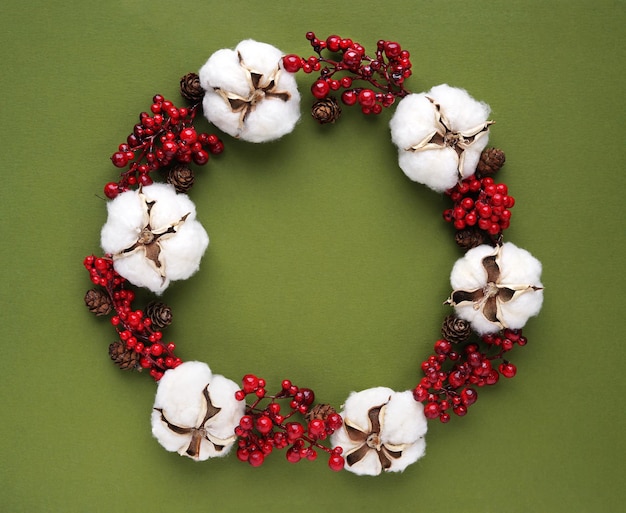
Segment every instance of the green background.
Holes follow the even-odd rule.
[[[0,275],[2,356],[0,511],[69,511],[303,511],[615,512],[624,509],[624,334],[623,325],[624,255],[624,81],[626,5],[625,1],[488,1],[302,2],[22,1],[8,0],[0,9],[0,101],[2,158]],[[230,459],[199,463],[165,452],[151,436],[149,420],[155,386],[148,375],[121,372],[108,360],[107,349],[115,334],[108,322],[91,316],[82,304],[90,284],[81,259],[99,250],[99,230],[106,217],[101,187],[117,175],[108,159],[157,92],[178,102],[178,77],[198,69],[213,51],[249,37],[274,44],[286,53],[311,54],[304,33],[352,37],[371,51],[379,38],[394,39],[411,51],[415,74],[406,85],[417,93],[443,82],[462,87],[492,106],[491,144],[505,150],[508,162],[500,175],[517,201],[507,239],[532,252],[544,263],[545,302],[542,314],[527,324],[528,347],[512,353],[519,375],[485,391],[467,417],[429,427],[427,456],[401,474],[369,478],[328,471],[324,459],[292,465],[278,452],[259,470]],[[350,391],[383,384],[399,390],[412,387],[420,377],[419,362],[429,354],[447,310],[442,304],[449,292],[448,273],[460,254],[440,213],[448,204],[443,197],[407,180],[398,168],[387,125],[391,112],[372,119],[348,108],[336,126],[319,127],[307,116],[311,76],[299,75],[305,115],[296,130],[281,141],[257,146],[225,138],[226,152],[201,171],[191,195],[212,241],[199,273],[191,280],[173,285],[163,297],[174,307],[175,322],[166,334],[184,360],[199,359],[233,380],[254,371],[276,389],[284,378],[315,389],[318,400],[339,406]]]

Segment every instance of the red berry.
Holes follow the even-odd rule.
[[[338,52],[340,49],[341,38],[339,36],[335,35],[330,35],[326,40],[326,45],[328,50],[332,52]]]
[[[470,388],[465,388],[461,393],[461,399],[463,404],[468,407],[475,403],[478,397],[477,393],[474,389]]]
[[[111,157],[112,162],[115,167],[122,168],[126,166],[128,162],[128,157],[126,152],[123,152],[119,151],[114,153]]]
[[[334,471],[340,471],[344,468],[345,462],[344,458],[341,455],[337,454],[331,454],[331,455],[328,462],[329,468]]]
[[[399,56],[402,50],[401,49],[400,45],[396,42],[395,42],[388,41],[384,43],[384,50],[386,55],[389,59],[393,59]]]
[[[425,405],[424,409],[424,413],[425,417],[429,419],[433,419],[439,417],[440,413],[439,405],[435,402],[430,402]]]
[[[253,450],[253,451],[249,453],[247,462],[254,467],[256,467],[260,466],[264,462],[265,456],[262,451],[258,450]]]
[[[343,57],[343,62],[350,68],[354,68],[358,66],[361,62],[362,54],[354,49],[349,49],[344,52]]]
[[[312,94],[315,98],[320,99],[325,98],[328,94],[330,90],[329,83],[325,80],[320,79],[315,81],[311,87]]]
[[[515,365],[509,362],[504,362],[499,365],[499,370],[502,375],[507,378],[512,378],[516,375],[517,369]]]
[[[105,185],[104,190],[104,194],[110,199],[114,199],[119,193],[119,188],[118,184],[113,182],[110,182]]]
[[[242,381],[243,387],[243,391],[246,393],[252,393],[258,388],[259,384],[259,378],[252,374],[248,374],[243,377]]]
[[[326,420],[329,429],[333,430],[333,431],[338,429],[342,426],[343,422],[342,417],[337,413],[332,413],[334,414],[330,414]]]
[[[319,419],[314,419],[308,422],[308,430],[311,437],[315,438],[319,438],[325,435],[326,431],[326,426],[323,420]]]
[[[297,72],[302,66],[302,62],[301,58],[297,55],[293,54],[290,54],[283,57],[283,65],[284,69],[288,72],[293,73]]]
[[[375,105],[376,99],[375,93],[369,89],[364,89],[359,92],[358,97],[358,101],[361,106],[366,107],[371,107]]]
[[[290,422],[285,425],[287,437],[291,443],[301,437],[304,433],[304,427],[300,423],[296,422]]]
[[[256,419],[255,426],[258,431],[263,434],[267,434],[272,430],[273,426],[273,421],[267,416],[263,415]]]
[[[353,105],[357,102],[358,98],[357,94],[353,91],[352,90],[348,90],[343,92],[341,98],[343,103],[349,106]]]
[[[179,136],[180,140],[188,144],[192,144],[197,141],[197,135],[196,130],[192,127],[187,127],[183,129],[180,132]]]
[[[294,463],[295,463],[299,462],[301,458],[300,452],[296,447],[292,447],[286,451],[286,458],[289,462]]]

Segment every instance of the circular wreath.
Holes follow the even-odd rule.
[[[505,162],[503,151],[487,147],[490,127],[489,106],[472,98],[465,90],[442,84],[420,94],[405,89],[405,80],[411,76],[410,54],[395,41],[380,41],[371,57],[359,43],[334,35],[324,39],[306,33],[315,55],[305,58],[250,39],[232,48],[213,53],[198,73],[189,73],[180,80],[180,93],[189,105],[180,108],[159,94],[154,96],[148,112],[142,112],[131,133],[110,158],[121,171],[118,181],[105,184],[109,216],[101,231],[102,256],[90,255],[83,261],[95,286],[84,296],[87,307],[97,315],[108,315],[118,337],[109,347],[109,356],[123,370],[146,370],[158,383],[152,414],[152,434],[165,449],[199,460],[228,454],[234,446],[237,459],[258,467],[273,451],[284,449],[287,461],[315,460],[320,452],[327,453],[329,468],[368,475],[401,471],[424,455],[428,420],[437,419],[446,424],[453,415],[463,417],[478,397],[477,389],[517,374],[506,353],[527,342],[521,330],[529,318],[538,314],[543,300],[540,262],[525,250],[502,240],[515,202],[504,183],[496,183],[493,176]],[[398,392],[383,386],[350,393],[340,409],[317,401],[313,390],[284,379],[276,393],[267,392],[266,381],[250,372],[238,383],[213,372],[205,362],[180,360],[174,343],[164,340],[164,331],[172,320],[172,310],[157,297],[141,309],[134,308],[134,287],[145,287],[159,297],[172,281],[190,278],[198,269],[210,238],[196,218],[195,206],[186,193],[194,183],[193,165],[203,165],[225,148],[217,135],[197,132],[193,121],[200,110],[211,124],[232,137],[256,143],[277,139],[293,130],[300,117],[300,99],[295,76],[299,72],[320,74],[310,89],[315,99],[311,113],[320,124],[335,123],[344,106],[358,106],[365,115],[375,115],[398,103],[390,124],[392,142],[398,147],[398,165],[409,178],[449,197],[452,203],[442,216],[454,226],[456,243],[466,252],[454,265],[450,277],[452,291],[446,302],[455,310],[445,318],[433,353],[420,365],[423,375],[412,389]],[[157,170],[167,171],[165,183],[152,183]]]

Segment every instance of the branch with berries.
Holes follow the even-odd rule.
[[[342,38],[336,35],[329,36],[325,39],[320,39],[312,32],[308,32],[306,36],[317,55],[306,58],[293,54],[286,55],[283,59],[284,70],[294,73],[301,70],[306,73],[319,72],[319,78],[312,84],[311,91],[316,100],[326,100],[334,92],[342,91],[340,96],[343,104],[349,106],[358,104],[364,114],[380,114],[384,108],[390,107],[396,100],[409,94],[404,85],[404,81],[412,75],[410,56],[409,52],[401,48],[399,42],[379,40],[373,57],[368,56],[363,45],[348,38]],[[326,57],[323,52],[332,54]]]
[[[303,460],[316,460],[320,449],[329,455],[328,466],[336,471],[343,469],[344,461],[341,447],[332,449],[321,443],[342,426],[342,418],[331,406],[324,404],[314,405],[315,395],[312,389],[296,387],[290,380],[284,380],[278,393],[273,395],[267,394],[265,380],[249,373],[242,380],[242,389],[235,393],[236,399],[242,401],[248,396],[252,396],[252,401],[246,405],[245,415],[241,418],[235,432],[239,438],[237,452],[238,459],[256,467],[261,465],[269,454],[276,449],[286,449],[285,458],[293,464]],[[295,414],[304,415],[305,422],[293,420]],[[286,402],[289,407],[284,411],[280,402]]]
[[[224,149],[223,143],[216,135],[204,132],[198,133],[193,124],[198,109],[202,104],[198,101],[189,107],[178,107],[171,101],[158,94],[153,96],[149,112],[140,112],[138,123],[134,125],[132,132],[111,156],[111,161],[116,168],[126,169],[121,174],[120,181],[107,183],[104,188],[105,195],[111,199],[137,185],[147,186],[153,183],[150,173],[157,170],[171,168],[181,174],[181,168],[171,167],[175,164],[183,165],[183,173],[190,174],[189,164],[193,163],[200,166],[204,165],[209,161],[210,155],[220,154]],[[167,181],[176,185],[176,175],[169,174]]]

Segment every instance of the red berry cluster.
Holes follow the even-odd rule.
[[[332,413],[324,420],[315,418],[303,423],[290,419],[297,413],[305,415],[310,411],[315,399],[314,391],[307,388],[298,388],[288,380],[284,380],[278,395],[268,395],[265,388],[266,384],[265,380],[249,373],[242,380],[242,389],[235,393],[236,399],[242,401],[249,395],[255,396],[252,404],[247,405],[246,413],[241,419],[235,432],[239,438],[237,454],[238,459],[256,467],[261,465],[269,454],[275,449],[286,449],[286,459],[293,464],[303,459],[315,460],[320,449],[329,454],[329,467],[337,472],[345,466],[341,448],[331,449],[320,443],[343,424],[340,414]],[[279,400],[289,401],[289,411],[283,411]],[[263,400],[269,401],[264,406],[260,405]]]
[[[119,145],[118,150],[111,156],[111,160],[116,167],[129,169],[122,173],[120,181],[107,183],[104,189],[105,195],[112,199],[122,192],[137,184],[149,185],[154,182],[150,176],[151,172],[169,165],[173,162],[188,164],[192,162],[201,166],[208,162],[210,154],[220,154],[224,148],[223,142],[215,135],[206,133],[197,133],[193,123],[199,104],[189,107],[177,107],[170,101],[159,95],[154,95],[149,112],[142,112],[139,117],[139,122],[134,125],[133,131],[127,138],[126,142]]]
[[[84,258],[84,266],[89,271],[92,283],[103,288],[109,296],[115,313],[110,319],[126,349],[131,350],[141,355],[139,363],[142,368],[149,369],[149,373],[156,381],[160,380],[167,369],[174,368],[181,364],[182,360],[174,354],[175,344],[162,342],[163,335],[161,331],[153,329],[151,320],[147,318],[142,310],[134,310],[132,306],[135,295],[133,291],[125,288],[126,280],[113,269],[113,261],[109,258],[96,257],[92,255]]]
[[[446,192],[451,198],[454,203],[453,207],[445,210],[442,215],[447,222],[452,222],[457,230],[462,230],[468,227],[477,227],[494,237],[510,226],[511,213],[510,209],[515,205],[515,199],[508,195],[508,187],[503,183],[496,184],[491,176],[478,179],[473,175],[463,180],[454,187]]]
[[[396,97],[406,96],[408,92],[403,85],[405,79],[412,75],[410,53],[402,48],[397,42],[379,40],[374,58],[367,56],[362,45],[349,39],[331,35],[324,40],[318,39],[312,31],[306,35],[317,55],[305,59],[294,54],[286,55],[283,59],[283,66],[289,72],[295,73],[301,69],[306,73],[319,72],[320,76],[313,84],[311,88],[313,96],[318,99],[326,98],[331,92],[343,89],[341,96],[342,102],[349,106],[359,104],[364,114],[379,114],[384,107],[388,107],[394,103]],[[340,59],[336,60],[322,57],[322,50],[327,50],[332,53],[340,53]],[[356,80],[367,83],[365,87],[353,85]]]
[[[421,366],[424,376],[413,391],[414,399],[424,403],[424,415],[430,419],[439,418],[440,422],[447,423],[451,419],[450,410],[458,416],[466,415],[469,407],[477,401],[478,393],[474,387],[482,387],[497,384],[501,375],[507,378],[514,377],[517,369],[514,364],[503,358],[504,354],[512,349],[515,345],[524,346],[528,342],[519,330],[506,329],[497,335],[484,335],[479,339],[487,348],[482,352],[479,343],[471,342],[460,348],[446,339],[439,339],[434,346],[434,354],[424,361]],[[443,367],[447,363],[452,366],[447,370]],[[500,360],[497,368],[493,365]],[[496,354],[488,354],[494,350]]]

